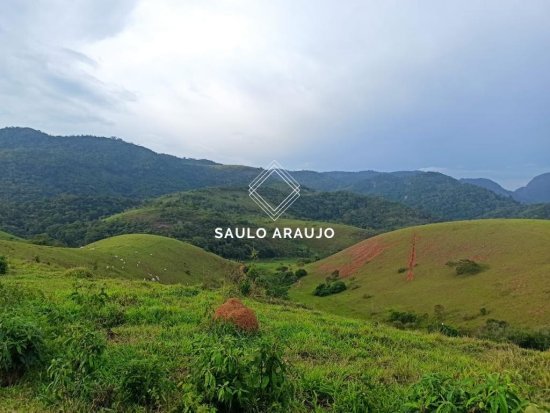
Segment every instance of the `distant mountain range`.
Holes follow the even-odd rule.
[[[522,203],[532,204],[539,203],[550,203],[550,173],[545,173],[535,177],[525,186],[513,191],[506,190],[497,183],[489,179],[484,178],[466,179],[460,179],[461,182],[482,187],[502,196],[513,198],[515,200]]]
[[[38,222],[43,218],[37,211],[47,215],[48,220],[57,217],[60,223],[76,222],[80,219],[97,219],[140,204],[144,200],[176,192],[209,187],[245,187],[262,170],[254,167],[222,165],[208,160],[197,160],[156,153],[146,148],[117,139],[91,136],[74,136],[66,137],[52,136],[30,128],[11,127],[0,130],[0,228],[23,226],[33,218]],[[292,175],[304,187],[319,191],[345,191],[382,197],[414,209],[435,221],[498,217],[528,217],[547,218],[549,208],[545,206],[527,207],[520,203],[550,202],[550,173],[534,178],[527,186],[511,193],[489,179],[458,180],[440,173],[415,171],[404,171],[387,173],[372,171],[338,172],[293,171]]]

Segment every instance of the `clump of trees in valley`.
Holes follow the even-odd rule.
[[[318,284],[313,293],[314,296],[324,297],[330,295],[337,294],[346,290],[347,288],[346,284],[340,280],[339,270],[334,270],[331,275],[326,278],[325,283]]]

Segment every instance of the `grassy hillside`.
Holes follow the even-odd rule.
[[[8,240],[19,241],[23,241],[22,239],[18,237],[8,233],[0,230],[0,240]]]
[[[83,267],[98,275],[106,277],[122,277],[140,280],[158,277],[161,283],[176,283],[195,284],[203,282],[219,281],[237,265],[194,246],[169,238],[152,235],[124,235],[106,239],[80,248],[67,248],[43,246],[13,241],[0,241],[0,254],[9,257],[11,272],[16,274],[32,270],[50,273],[77,267]]]
[[[144,411],[216,411],[214,399],[236,384],[232,381],[224,382],[220,377],[232,377],[234,370],[246,375],[254,373],[258,347],[283,363],[285,370],[275,374],[288,397],[285,405],[266,407],[266,400],[275,391],[268,387],[259,401],[250,403],[257,411],[373,412],[381,413],[412,412],[416,410],[402,410],[406,401],[416,396],[411,386],[423,378],[431,383],[440,376],[449,377],[450,384],[473,380],[488,388],[492,385],[483,379],[487,377],[500,382],[508,376],[513,384],[504,387],[535,403],[542,404],[550,400],[550,354],[520,349],[515,346],[464,338],[449,338],[436,334],[402,331],[389,327],[304,309],[291,303],[273,304],[248,299],[244,302],[256,311],[260,325],[259,333],[251,335],[236,334],[215,327],[209,320],[214,310],[227,296],[222,293],[181,286],[139,282],[120,279],[78,280],[55,273],[48,275],[32,270],[0,278],[0,304],[9,310],[10,319],[19,321],[43,338],[43,360],[35,365],[14,385],[0,388],[0,412],[113,411],[127,412]],[[198,372],[206,361],[211,379],[219,386],[220,392],[208,393],[197,388],[206,381]],[[233,363],[231,370],[219,370],[225,363]],[[96,252],[110,245],[95,245]],[[427,392],[440,390],[422,385]],[[214,354],[205,361],[201,354]],[[216,406],[223,412],[223,403]]]
[[[440,304],[444,309],[443,319],[452,325],[475,329],[491,318],[506,321],[512,325],[535,328],[550,327],[550,221],[534,220],[480,220],[434,224],[404,229],[380,235],[362,242],[339,253],[311,265],[307,268],[309,273],[291,291],[291,298],[317,308],[350,316],[365,318],[386,319],[390,309],[433,315],[435,306]],[[336,269],[349,289],[338,294],[322,297],[312,296],[312,290]],[[446,262],[469,259],[481,264],[483,271],[474,275],[457,275],[455,268],[447,267]],[[412,238],[416,236],[416,262],[413,281],[406,281]]]

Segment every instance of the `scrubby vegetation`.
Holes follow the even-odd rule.
[[[418,383],[413,386],[408,399],[404,406],[404,412],[496,412],[522,413],[528,404],[518,395],[518,390],[508,377],[497,374],[480,375],[460,380],[456,380],[451,377],[438,374],[425,375]]]
[[[0,323],[2,346],[6,338],[16,343],[22,336],[31,343],[2,361],[11,372],[19,364],[17,377],[0,390],[1,410],[39,412],[58,411],[255,412],[397,412],[430,401],[431,409],[447,401],[449,388],[475,399],[476,406],[489,405],[499,397],[505,398],[510,409],[529,402],[542,404],[548,397],[546,390],[550,360],[546,353],[518,349],[514,345],[493,344],[468,338],[447,338],[438,334],[427,335],[306,310],[292,304],[268,304],[263,300],[241,299],[242,304],[257,313],[259,328],[251,332],[214,320],[215,309],[237,291],[234,285],[215,291],[193,287],[114,279],[65,277],[61,274],[39,275],[28,273],[4,277],[0,283],[0,306],[10,309],[12,324]],[[451,399],[460,411],[465,400]],[[439,373],[443,379],[434,383],[431,377]],[[476,371],[472,383],[467,380]]]
[[[461,259],[457,261],[448,261],[446,264],[447,266],[455,269],[457,275],[474,275],[480,273],[484,269],[482,265],[478,263],[473,260],[467,259]]]
[[[331,275],[326,278],[324,283],[318,284],[313,293],[314,296],[324,297],[330,295],[337,294],[346,290],[347,286],[344,282],[339,279],[340,277],[338,270],[334,270]]]
[[[337,294],[347,289],[346,284],[342,281],[335,281],[327,283],[322,283],[317,286],[314,291],[313,294],[317,296],[322,297],[330,295]]]
[[[12,385],[28,370],[37,365],[43,360],[44,346],[42,333],[33,322],[3,308],[3,312],[0,316],[0,385]]]
[[[295,270],[287,265],[278,265],[274,262],[252,262],[249,266],[245,266],[243,270],[243,276],[237,281],[242,295],[249,295],[253,292],[262,295],[273,298],[288,299],[288,292],[292,285],[307,275],[307,271],[299,266]]]

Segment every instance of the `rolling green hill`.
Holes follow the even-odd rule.
[[[428,222],[428,218],[407,207],[378,198],[342,192],[320,193],[305,190],[283,217],[274,223],[249,197],[246,188],[211,188],[173,194],[150,201],[142,207],[112,216],[90,228],[88,235],[90,240],[121,233],[145,232],[168,236],[187,241],[227,258],[248,259],[253,248],[259,252],[260,258],[286,257],[319,257],[327,256],[381,231]],[[267,238],[259,240],[216,240],[213,233],[216,227],[226,228],[231,227],[271,228],[276,227],[332,227],[336,233],[335,238],[319,240],[311,239],[296,240]],[[269,196],[276,198],[281,191],[270,187]]]
[[[291,298],[317,308],[345,315],[364,318],[387,319],[389,309],[433,315],[435,306],[443,306],[444,322],[470,329],[483,325],[489,318],[506,321],[514,326],[537,328],[550,328],[550,222],[539,220],[481,220],[434,224],[403,229],[373,237],[332,256],[312,264],[308,267],[309,275],[303,278],[290,292]],[[314,288],[336,269],[349,289],[338,294],[322,297],[311,295]],[[483,271],[473,275],[457,275],[455,269],[445,264],[462,259],[474,260],[482,266]],[[413,237],[416,238],[416,263],[413,282],[406,279]]]
[[[23,241],[21,238],[17,237],[6,232],[0,230],[0,240],[17,241]]]
[[[178,283],[191,284],[217,282],[223,279],[226,274],[236,268],[236,264],[181,241],[154,235],[138,235],[134,234],[114,237],[102,240],[80,248],[67,248],[43,246],[15,241],[0,241],[0,255],[6,255],[10,262],[10,273],[27,272],[31,269],[49,273],[78,267],[82,267],[102,277],[121,277],[139,280],[156,280],[162,283]]]

